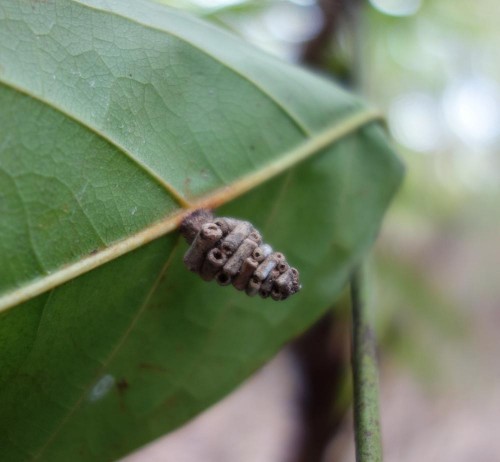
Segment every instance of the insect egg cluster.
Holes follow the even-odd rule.
[[[210,211],[202,209],[194,212],[185,218],[181,224],[180,231],[190,245],[184,256],[184,262],[189,270],[199,274],[206,282],[214,279],[221,285],[227,285],[232,284],[237,290],[244,290],[250,297],[258,294],[264,298],[270,297],[276,300],[284,300],[301,289],[298,270],[289,266],[283,254],[275,251],[268,245],[263,243],[261,235],[249,222],[231,218],[216,218]]]

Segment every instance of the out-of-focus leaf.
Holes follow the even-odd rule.
[[[337,297],[351,270],[375,238],[384,211],[401,180],[401,168],[371,110],[329,82],[267,56],[214,27],[154,3],[88,0],[27,3],[7,0],[0,3],[0,348],[0,444],[3,460],[112,460],[178,426],[226,394],[279,349],[282,344],[312,323]],[[184,269],[181,258],[186,247],[174,230],[185,211],[202,206],[222,206],[220,213],[250,219],[302,274],[303,292],[282,304],[251,298],[233,290],[206,283]]]

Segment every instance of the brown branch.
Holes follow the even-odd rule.
[[[332,310],[320,320],[293,344],[293,350],[297,358],[303,383],[302,394],[300,398],[300,406],[303,427],[300,446],[293,458],[293,462],[319,462],[323,460],[325,450],[342,421],[349,402],[340,403],[339,394],[348,375],[349,367],[349,335],[348,322],[341,310]]]
[[[323,21],[322,28],[316,36],[305,44],[303,48],[301,60],[305,64],[314,68],[321,69],[325,69],[325,58],[331,50],[329,49],[332,42],[339,34],[341,27],[348,26],[354,22],[357,10],[361,4],[361,0],[319,0],[318,5],[322,11]]]

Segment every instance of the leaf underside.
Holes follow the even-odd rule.
[[[262,54],[235,38],[200,21],[150,2],[92,1],[21,2],[6,0],[0,4],[0,305],[0,444],[3,460],[113,460],[175,428],[229,392],[289,340],[313,322],[337,297],[353,268],[376,236],[384,212],[401,179],[402,169],[370,109],[329,82]],[[184,269],[181,258],[187,247],[174,229],[181,212],[202,205],[221,205],[218,214],[248,219],[301,271],[302,292],[283,303],[251,298],[231,289],[205,283]]]

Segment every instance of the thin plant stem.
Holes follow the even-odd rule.
[[[374,333],[370,323],[369,305],[366,301],[366,293],[363,270],[360,266],[354,273],[351,280],[352,328],[352,364],[354,400],[354,422],[356,457],[356,462],[381,462],[383,458],[382,453],[381,435],[379,419],[379,398],[378,375]]]

